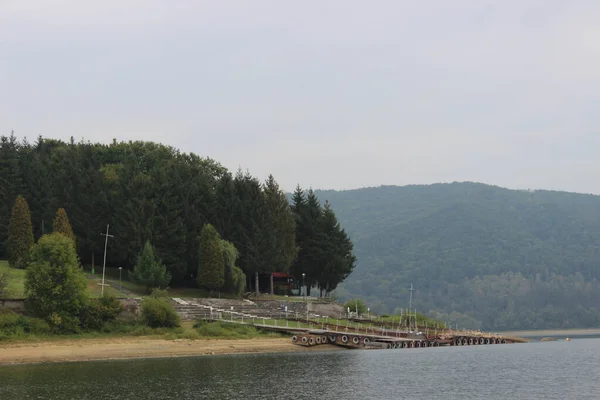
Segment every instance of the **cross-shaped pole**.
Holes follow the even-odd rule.
[[[103,262],[102,285],[101,283],[102,290],[101,288],[102,297],[104,293],[105,275],[106,260],[107,242],[109,237],[113,237],[115,236],[109,234],[109,226],[107,223],[107,228],[106,233],[102,233],[100,234],[105,236],[104,261]]]

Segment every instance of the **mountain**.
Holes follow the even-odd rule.
[[[389,186],[343,191],[316,191],[320,200],[331,202],[339,220],[354,242],[358,264],[355,270],[336,292],[340,300],[358,296],[364,298],[375,312],[397,312],[408,306],[410,284],[414,283],[413,308],[461,327],[501,330],[510,329],[600,327],[600,196],[540,190],[533,191],[513,190],[476,183],[460,183],[407,186],[403,187]]]

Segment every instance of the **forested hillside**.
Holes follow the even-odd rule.
[[[320,199],[330,201],[355,244],[358,265],[355,271],[336,292],[342,298],[358,295],[367,299],[375,311],[388,312],[408,306],[410,284],[414,282],[413,306],[419,311],[465,327],[498,329],[600,327],[600,197],[562,192],[509,190],[475,183],[454,183],[419,186],[366,188],[358,190],[317,192]]]
[[[114,142],[109,145],[38,138],[36,142],[19,141],[13,135],[0,137],[0,259],[10,258],[9,231],[11,213],[18,195],[28,204],[26,230],[32,231],[34,240],[58,228],[52,225],[58,210],[70,221],[78,255],[83,263],[101,265],[106,237],[101,235],[109,224],[111,237],[108,242],[107,264],[132,269],[147,240],[153,246],[172,278],[171,285],[199,285],[215,291],[222,286],[221,277],[210,283],[196,279],[202,254],[206,249],[199,251],[201,231],[210,224],[215,228],[210,243],[212,254],[222,254],[220,238],[232,243],[235,248],[227,250],[228,265],[234,261],[247,277],[249,287],[258,280],[257,274],[277,272],[307,273],[306,281],[326,292],[333,290],[354,268],[352,244],[338,222],[332,209],[318,200],[311,191],[301,196],[293,208],[273,177],[261,182],[250,174],[239,171],[233,174],[214,160],[182,152],[170,147],[150,142]],[[208,277],[212,272],[204,264],[202,272]],[[217,257],[214,265],[209,268],[221,268]],[[310,247],[305,243],[318,243]]]

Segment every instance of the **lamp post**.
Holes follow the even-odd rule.
[[[302,273],[303,282],[304,292],[304,299],[306,299],[306,294],[305,279],[306,274],[304,273]]]
[[[121,277],[122,273],[122,267],[120,266],[118,267],[119,271],[119,275],[120,291],[120,296],[122,296],[122,281]]]

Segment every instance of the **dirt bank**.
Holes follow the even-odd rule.
[[[0,344],[0,365],[13,364],[80,361],[97,360],[194,356],[220,354],[286,352],[338,350],[343,348],[331,345],[323,345],[309,348],[293,345],[289,338],[266,338],[242,340],[188,340],[184,339],[170,340],[143,338],[131,338],[82,339],[32,343],[14,343]]]

